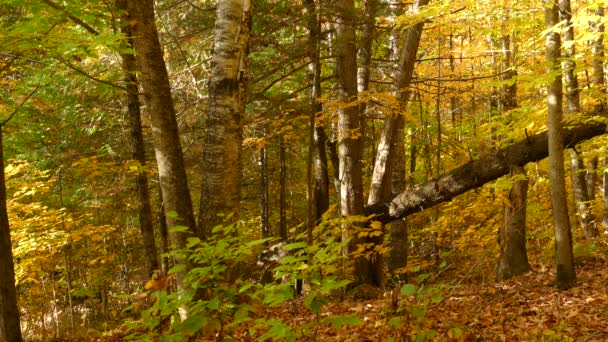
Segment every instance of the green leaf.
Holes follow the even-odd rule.
[[[390,319],[389,322],[388,321],[390,327],[394,328],[398,327],[401,323],[401,317],[394,317]]]
[[[339,316],[327,317],[322,320],[322,324],[328,325],[332,325],[337,329],[341,328],[342,326],[349,325],[357,325],[361,324],[361,321],[354,315],[348,315],[346,316]]]
[[[170,231],[174,233],[181,232],[186,232],[190,229],[188,228],[189,227],[178,225],[171,227]]]
[[[182,264],[177,264],[169,270],[169,272],[170,274],[174,274],[182,271],[186,269],[186,265]]]
[[[283,248],[288,251],[300,249],[308,247],[307,246],[306,242],[296,242],[294,243],[286,244]]]
[[[177,219],[179,217],[177,212],[175,211],[170,211],[166,213],[166,216],[169,218],[173,219]]]
[[[188,237],[187,240],[187,248],[190,248],[200,243],[202,241],[199,238],[195,237]]]
[[[439,293],[431,295],[431,300],[435,303],[439,303],[441,302],[443,298],[443,294],[442,293]]]
[[[423,282],[430,277],[430,274],[426,273],[425,273],[418,275],[416,278],[417,282],[421,283]]]
[[[203,321],[204,321],[201,316],[197,315],[194,315],[189,317],[185,320],[180,323],[175,332],[184,332],[190,334],[188,335],[193,335],[200,331],[203,326]]]
[[[416,292],[416,286],[412,284],[405,284],[401,289],[401,294],[406,295],[414,295]]]

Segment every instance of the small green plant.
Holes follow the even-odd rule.
[[[186,341],[193,336],[203,334],[208,338],[212,337],[219,341],[231,340],[231,334],[238,325],[250,320],[250,313],[255,310],[250,303],[255,300],[257,289],[255,284],[235,277],[246,258],[252,256],[254,246],[262,244],[265,240],[259,240],[244,242],[237,234],[239,223],[226,226],[218,226],[214,228],[212,238],[205,242],[195,237],[188,238],[187,249],[179,252],[189,255],[188,259],[194,266],[184,277],[184,289],[176,293],[168,294],[164,291],[155,293],[156,300],[153,306],[142,313],[142,321],[133,328],[142,328],[146,332],[133,334],[127,339],[138,341],[158,341],[175,342]],[[181,268],[174,268],[170,273],[180,272]]]
[[[321,317],[322,310],[330,301],[331,297],[342,291],[351,281],[343,278],[341,273],[346,261],[341,253],[348,242],[337,239],[339,231],[332,233],[332,220],[324,220],[313,233],[315,243],[309,245],[303,242],[288,243],[284,248],[292,253],[280,260],[280,264],[275,270],[275,278],[286,280],[281,284],[267,284],[262,290],[265,304],[276,305],[290,301],[294,299],[293,285],[297,279],[303,279],[307,285],[303,300],[304,305],[315,318],[299,327],[292,327],[281,321],[264,319],[257,320],[254,329],[264,331],[258,338],[263,341],[271,339],[293,341],[300,337],[305,337],[313,341],[317,339],[319,328],[325,325],[333,325],[336,329],[346,325],[355,325],[361,323],[356,316],[339,316]]]
[[[418,274],[415,280],[416,284],[410,283],[403,285],[400,290],[399,302],[397,308],[393,313],[395,316],[389,320],[389,324],[394,330],[396,336],[393,336],[388,340],[395,341],[399,338],[403,339],[406,336],[414,337],[415,341],[420,341],[431,340],[437,335],[437,331],[430,329],[426,329],[424,325],[427,311],[431,305],[440,303],[443,299],[444,291],[443,284],[429,285],[425,283],[430,276],[428,273]]]

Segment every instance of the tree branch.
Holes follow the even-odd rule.
[[[377,215],[374,219],[386,223],[402,218],[414,213],[422,211],[435,205],[450,200],[456,196],[483,185],[509,173],[511,165],[523,166],[528,163],[540,161],[548,156],[548,144],[547,131],[534,135],[532,135],[494,153],[482,156],[477,160],[471,161],[434,180],[414,187],[384,200],[370,205],[365,208],[365,215]],[[581,142],[606,133],[606,122],[591,121],[590,122],[562,129],[562,134],[564,138],[564,148],[570,148]]]
[[[99,35],[99,32],[89,25],[82,20],[68,12],[65,8],[55,3],[50,0],[42,0],[42,2],[46,4],[50,7],[59,11],[63,12],[69,19],[83,28],[93,35]]]

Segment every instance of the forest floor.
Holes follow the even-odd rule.
[[[391,337],[396,341],[409,340],[403,336],[421,335],[425,332],[436,335],[428,340],[443,341],[608,341],[608,262],[604,256],[577,261],[577,286],[567,291],[558,291],[554,285],[554,270],[547,266],[535,266],[531,272],[508,280],[484,285],[466,284],[444,288],[444,294],[440,302],[426,301],[401,299],[398,308],[409,305],[415,305],[426,309],[419,320],[412,315],[396,314],[390,294],[385,299],[367,300],[349,300],[328,304],[324,309],[320,317],[347,315],[355,315],[361,320],[360,324],[339,327],[321,326],[316,330],[316,341],[388,341]],[[291,326],[298,326],[314,320],[315,316],[309,313],[300,300],[290,304],[273,308],[262,308],[264,317],[280,319]],[[400,324],[391,326],[389,320],[402,315]],[[246,341],[251,339],[242,334],[238,339]],[[314,331],[308,331],[311,338]]]
[[[293,302],[275,307],[257,306],[253,317],[279,320],[292,327],[302,327],[308,324],[298,341],[451,341],[459,342],[470,341],[584,341],[593,342],[608,341],[608,256],[602,255],[576,260],[577,286],[567,291],[559,291],[554,285],[555,271],[550,265],[533,265],[533,271],[506,281],[481,284],[469,273],[454,285],[427,284],[427,288],[440,289],[441,296],[430,300],[432,291],[426,294],[391,296],[390,290],[378,299],[362,300],[336,298],[322,308],[319,320],[330,317],[343,316],[356,316],[360,324],[337,327],[321,324],[315,327],[315,317],[305,306],[302,298]],[[249,327],[242,326],[232,337],[239,341],[256,341],[249,333]],[[125,332],[91,339],[93,341],[116,342],[121,340]],[[447,279],[455,279],[453,274],[442,274]],[[283,339],[268,339],[273,342]],[[77,341],[77,338],[63,341]],[[427,339],[421,338],[426,333]]]

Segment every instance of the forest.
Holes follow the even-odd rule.
[[[605,54],[606,0],[68,0],[0,0],[0,342],[49,341],[604,341],[608,339],[608,63]]]

